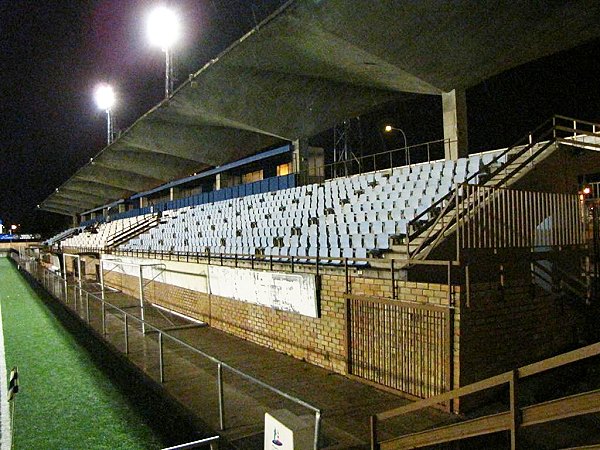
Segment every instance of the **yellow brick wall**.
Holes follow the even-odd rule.
[[[144,295],[147,300],[178,312],[208,323],[215,328],[336,372],[345,374],[347,369],[346,332],[345,274],[343,269],[330,269],[323,272],[320,278],[320,317],[313,318],[231,299],[202,293],[174,286],[153,282],[145,288]],[[397,281],[396,288],[398,299],[440,305],[448,305],[448,285]],[[352,294],[379,297],[392,297],[391,280],[375,270],[360,276],[354,271],[350,280]],[[138,278],[112,273],[105,276],[106,283],[134,296],[138,295]]]

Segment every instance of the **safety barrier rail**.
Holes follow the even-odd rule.
[[[313,273],[319,276],[324,269],[344,268],[346,293],[351,293],[351,280],[353,271],[367,268],[374,260],[370,258],[326,257],[255,255],[235,254],[204,252],[191,252],[131,250],[121,250],[105,248],[65,247],[64,252],[68,251],[81,254],[90,253],[151,259],[157,259],[163,261],[174,261],[212,264],[242,268],[285,271],[292,273]],[[445,271],[446,283],[448,287],[448,298],[449,304],[453,303],[451,286],[463,279],[464,272],[463,268],[458,261],[443,260],[413,259],[409,258],[379,259],[375,260],[380,271],[389,273],[390,290],[392,299],[397,299],[398,290],[397,285],[399,271],[411,266],[424,266],[437,267]]]
[[[577,145],[587,147],[600,148],[600,125],[561,116],[554,116],[548,120],[514,144],[498,154],[487,164],[483,165],[480,172],[473,174],[466,179],[464,183],[495,188],[505,187],[508,181],[519,174],[525,167],[534,165],[537,158],[544,153],[546,149],[556,142],[569,145]],[[408,253],[411,257],[415,257],[424,249],[431,247],[431,242],[436,242],[446,233],[453,218],[466,214],[465,208],[470,210],[472,205],[462,202],[457,188],[451,191],[443,197],[439,199],[409,222],[407,243]],[[428,257],[426,251],[421,257]],[[416,241],[418,245],[411,245]]]
[[[398,408],[379,413],[371,416],[371,450],[386,450],[424,447],[504,431],[510,431],[511,450],[518,448],[518,433],[521,428],[583,415],[600,412],[600,389],[592,390],[526,406],[520,406],[518,395],[519,380],[589,358],[600,355],[600,343],[597,343],[532,364],[423,400]],[[456,423],[380,441],[378,437],[378,424],[383,421],[457,399],[461,397],[506,385],[509,387],[509,398],[510,406],[508,411],[491,414]]]
[[[164,450],[184,450],[202,447],[208,445],[210,446],[210,450],[217,450],[218,446],[219,436],[212,437],[187,443],[161,449]]]
[[[151,332],[157,335],[158,347],[158,380],[161,384],[165,382],[164,347],[166,339],[180,348],[188,350],[208,360],[217,366],[217,382],[218,418],[220,430],[225,430],[225,401],[223,379],[223,372],[226,370],[252,383],[313,412],[315,417],[314,432],[314,450],[318,449],[321,421],[321,410],[306,402],[248,374],[201,350],[148,322],[107,301],[103,298],[82,288],[80,284],[68,285],[67,280],[41,266],[37,261],[30,259],[23,259],[18,255],[13,253],[12,258],[32,276],[54,297],[75,311],[78,316],[77,299],[86,303],[80,316],[92,329],[90,303],[94,302],[101,307],[101,334],[104,339],[107,335],[107,310],[112,311],[114,317],[122,317],[123,323],[124,346],[123,351],[126,355],[129,354],[129,333],[130,323],[137,323],[145,329],[146,333]],[[73,288],[73,306],[70,305],[69,296],[69,287]]]

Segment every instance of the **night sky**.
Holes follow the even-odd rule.
[[[97,110],[93,101],[94,87],[104,80],[116,88],[119,104],[115,109],[117,128],[124,129],[161,100],[164,94],[164,54],[148,44],[145,32],[145,16],[157,2],[146,0],[50,1],[20,0],[0,2],[1,58],[0,113],[0,217],[5,224],[20,223],[22,232],[50,232],[61,226],[61,216],[35,210],[37,205],[105,146],[105,113]],[[540,60],[497,76],[467,91],[470,150],[475,151],[507,146],[555,113],[600,122],[600,43],[599,39],[570,51]],[[172,0],[170,4],[183,19],[183,38],[174,54],[175,77],[181,82],[285,2],[283,0]],[[411,100],[388,105],[361,117],[364,153],[402,146],[397,136],[381,136],[377,130],[386,122],[400,126],[406,133],[409,145],[442,138],[441,101],[438,96],[416,96]],[[329,131],[313,139],[314,143],[330,148],[334,140]]]

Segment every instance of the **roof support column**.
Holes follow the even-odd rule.
[[[300,138],[292,141],[292,171],[297,174],[301,184],[306,184],[310,182],[308,179],[308,165],[309,147],[307,139]]]
[[[468,156],[467,114],[466,95],[465,90],[455,90],[446,93],[442,93],[443,121],[444,137],[446,141],[445,146],[445,159],[455,160],[459,158]]]

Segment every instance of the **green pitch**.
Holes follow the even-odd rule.
[[[7,372],[15,365],[19,367],[20,391],[16,399],[15,429],[13,433],[14,449],[154,449],[162,447],[160,439],[141,418],[123,395],[94,363],[88,354],[47,308],[43,302],[20,275],[7,258],[0,258],[0,301],[4,331]]]

